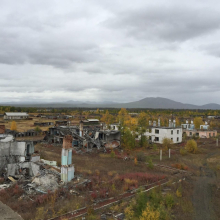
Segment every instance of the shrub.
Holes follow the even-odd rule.
[[[132,206],[127,206],[129,207],[125,208],[125,213],[126,219],[131,220],[135,219],[134,218],[134,212]]]
[[[198,149],[197,144],[195,140],[191,139],[192,140],[188,140],[185,147],[186,150],[191,153],[196,153]]]
[[[141,162],[146,161],[146,156],[141,152],[140,151],[137,155],[137,160],[139,161],[143,161]]]
[[[151,158],[148,163],[148,167],[151,169],[155,168],[154,167],[154,165]]]
[[[39,207],[38,209],[37,207],[36,217],[35,215],[35,220],[39,220],[44,219],[45,216],[47,212],[48,211],[43,208],[45,207]]]
[[[134,159],[134,164],[137,165],[138,163],[136,156]]]
[[[182,148],[180,150],[180,154],[183,156],[187,154],[187,153],[186,149]]]
[[[157,151],[155,150],[157,150],[157,145],[155,144],[153,144],[153,150]]]
[[[171,194],[167,194],[165,197],[165,203],[168,208],[172,208],[174,205],[175,204],[173,196]]]
[[[188,170],[189,168],[183,164],[179,163],[175,163],[177,164],[172,164],[171,166],[177,169],[184,170]]]
[[[39,133],[43,132],[42,131],[38,125],[35,129],[35,132]]]
[[[115,157],[115,153],[112,149],[111,153],[111,157],[114,158]]]
[[[148,202],[146,209],[145,207],[145,210],[143,210],[142,215],[140,218],[140,220],[159,220],[160,216],[160,212],[158,210],[154,210],[149,204]]]
[[[170,147],[172,143],[173,145],[173,141],[171,139],[167,138],[163,138],[162,142],[165,149],[171,148]]]
[[[180,188],[179,187],[176,191],[176,195],[178,198],[182,197],[182,193]]]

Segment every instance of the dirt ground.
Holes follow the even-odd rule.
[[[0,201],[0,220],[23,220],[20,215],[19,215],[16,213],[9,207],[4,204]]]

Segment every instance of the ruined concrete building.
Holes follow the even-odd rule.
[[[61,157],[61,180],[65,182],[67,182],[71,181],[74,177],[74,165],[72,163],[72,141],[73,139],[71,135],[68,135],[64,137],[63,141],[63,145]]]
[[[34,147],[33,142],[29,141],[24,142],[20,142],[14,141],[14,137],[11,135],[1,134],[0,137],[0,170],[6,169],[7,171],[7,176],[14,176],[18,174],[23,169],[28,169],[29,175],[33,176],[37,174],[39,167],[32,162],[31,161],[32,157],[31,156],[34,152]]]
[[[82,148],[83,147],[87,148],[87,150],[91,149],[95,147],[99,149],[102,147],[116,147],[120,146],[120,140],[121,138],[120,131],[116,130],[103,130],[101,125],[95,121],[95,124],[90,124],[89,126],[86,122],[86,126],[83,121],[81,121],[79,126],[58,126],[50,128],[49,127],[49,131],[45,137],[44,140],[49,142],[50,143],[57,143],[62,144],[63,140],[66,135],[71,135],[72,137],[72,147]]]
[[[16,138],[17,137],[24,137],[33,136],[37,136],[39,133],[32,129],[22,132],[12,131],[7,129],[6,132],[7,134],[11,134],[12,135]]]
[[[55,124],[52,122],[35,122],[34,125],[35,126],[43,127],[46,126],[51,126]]]

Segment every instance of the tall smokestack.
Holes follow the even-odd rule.
[[[173,127],[176,127],[176,122],[177,121],[173,120]]]
[[[149,126],[153,125],[152,124],[152,121],[150,119],[149,121]]]

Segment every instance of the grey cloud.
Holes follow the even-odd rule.
[[[104,24],[111,28],[125,31],[128,36],[144,40],[150,39],[151,40],[158,39],[162,39],[171,42],[175,41],[179,42],[188,40],[211,32],[219,29],[220,25],[220,19],[219,12],[215,10],[206,9],[204,8],[188,7],[184,6],[176,8],[172,6],[164,7],[146,7],[128,11],[116,14],[114,18],[107,20]]]
[[[220,42],[216,43],[211,43],[207,45],[203,45],[199,47],[199,49],[207,53],[208,54],[219,58],[220,56]]]
[[[61,1],[57,0],[20,1],[0,0],[0,29],[0,43],[1,47],[0,54],[0,101],[9,99],[13,100],[76,100],[81,101],[91,100],[95,101],[100,100],[124,102],[133,101],[150,96],[160,96],[182,101],[190,99],[191,103],[200,103],[204,96],[208,102],[211,98],[217,102],[220,92],[218,84],[220,67],[219,61],[216,57],[220,56],[218,43],[203,45],[207,42],[219,42],[219,34],[220,19],[217,1],[212,0],[212,4],[199,1],[188,1],[178,3],[174,0],[150,2],[141,0],[122,2],[114,0],[103,1],[99,0],[84,1],[70,0]]]

